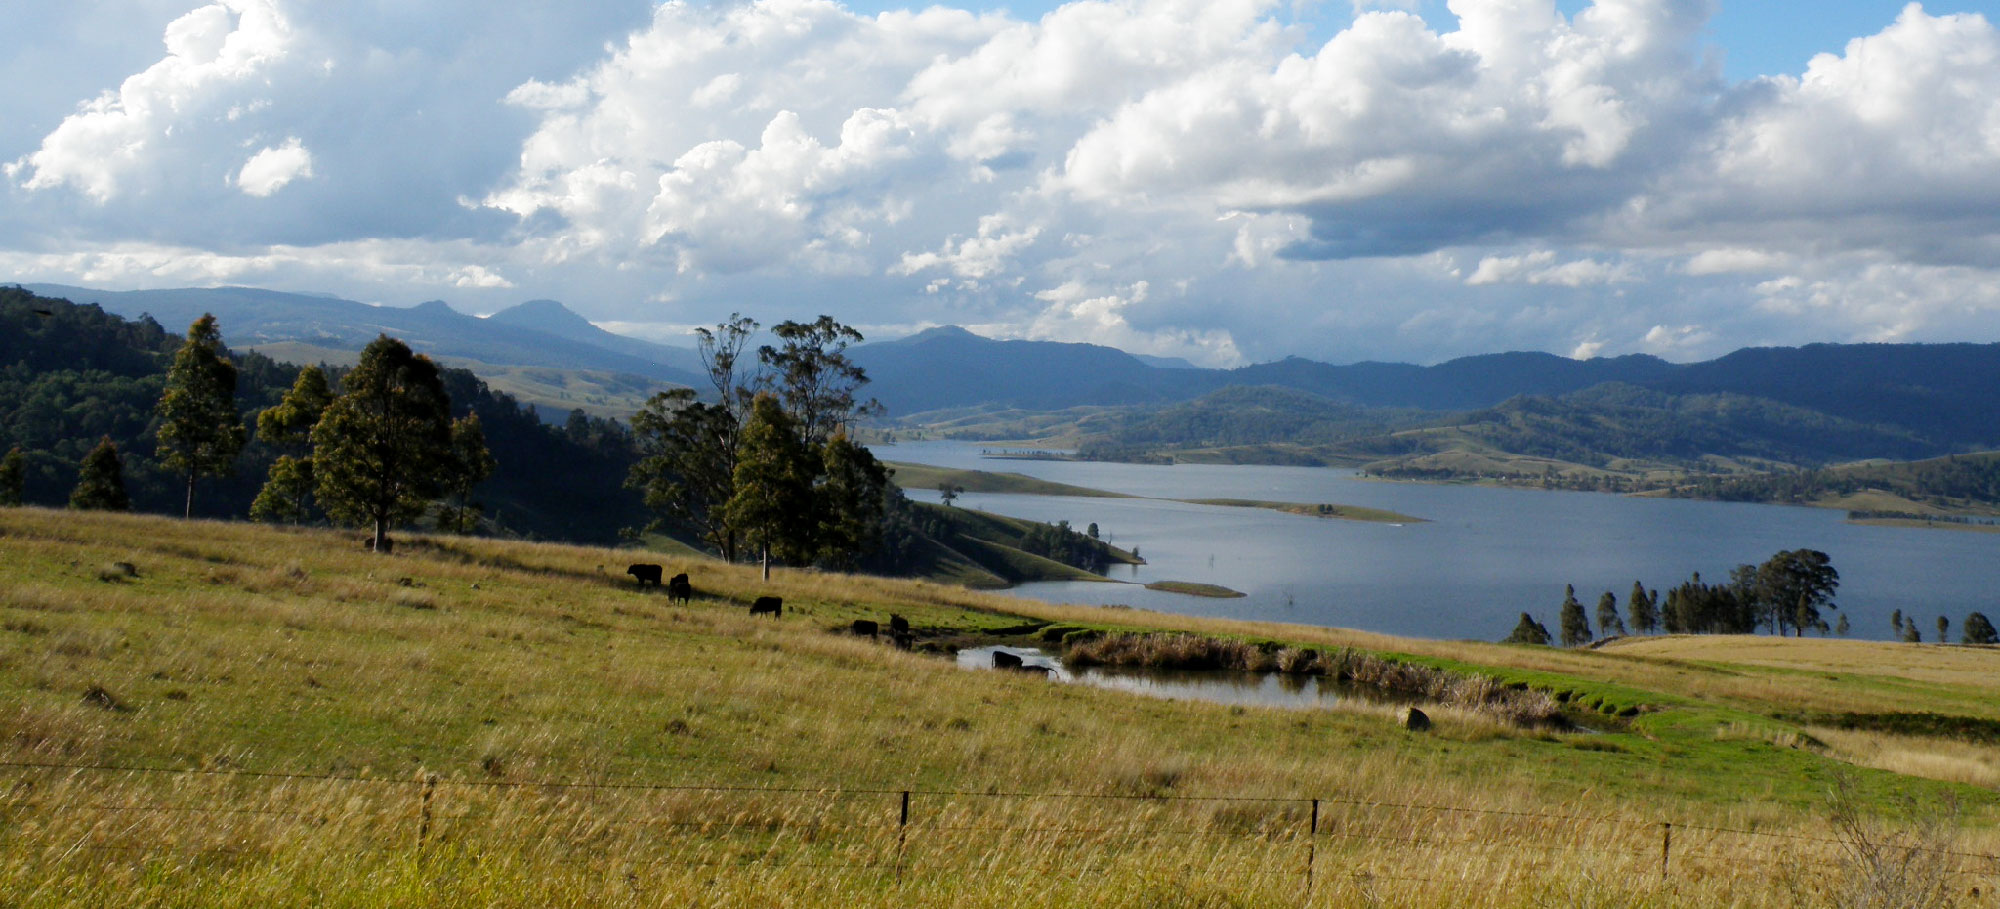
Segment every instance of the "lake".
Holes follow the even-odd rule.
[[[1608,589],[1622,606],[1635,579],[1663,592],[1698,571],[1709,582],[1722,582],[1736,564],[1761,562],[1780,550],[1807,548],[1827,551],[1842,580],[1828,624],[1845,612],[1856,638],[1890,639],[1892,611],[1914,617],[1926,641],[1935,641],[1937,616],[1949,617],[1954,641],[1966,613],[1977,610],[2000,619],[2000,534],[1853,525],[1839,511],[1798,507],[1629,497],[1605,494],[1367,480],[1345,469],[1258,466],[1154,465],[985,458],[978,442],[909,442],[876,448],[879,458],[957,468],[1020,473],[1048,480],[1146,497],[1254,499],[1367,506],[1427,519],[1427,523],[1396,525],[1323,519],[1259,509],[1194,505],[1154,498],[1116,499],[964,493],[957,505],[1040,521],[1068,520],[1078,530],[1095,521],[1105,538],[1146,558],[1147,566],[1118,566],[1109,575],[1120,583],[1071,582],[1023,584],[1007,592],[1037,599],[1098,605],[1121,604],[1167,612],[1351,628],[1428,638],[1493,640],[1506,635],[1525,611],[1555,632],[1564,585],[1573,583],[1594,624],[1596,598]],[[1214,583],[1247,593],[1242,599],[1210,599],[1144,589],[1143,584],[1161,580]],[[937,490],[912,489],[911,498],[936,502]]]

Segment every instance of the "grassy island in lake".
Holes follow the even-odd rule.
[[[1176,500],[1192,504],[1232,507],[1261,508],[1314,517],[1381,523],[1426,523],[1425,519],[1410,516],[1391,511],[1339,504],[1314,504],[1231,498],[1198,498]]]
[[[1196,596],[1222,599],[1243,598],[1246,594],[1220,585],[1170,580],[1163,580],[1145,584],[1146,589]]]

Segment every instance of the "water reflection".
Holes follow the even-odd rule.
[[[1415,703],[1389,696],[1373,688],[1341,684],[1321,677],[1297,673],[1213,671],[1185,671],[1119,667],[1064,667],[1060,658],[1036,648],[994,646],[962,649],[956,655],[957,666],[968,669],[993,669],[995,651],[1019,656],[1025,666],[1046,668],[1051,679],[1171,700],[1196,700],[1235,706],[1298,709],[1325,709],[1343,701],[1363,701],[1373,703]]]

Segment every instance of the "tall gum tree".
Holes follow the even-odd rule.
[[[728,519],[760,554],[764,580],[769,579],[772,556],[796,563],[810,559],[814,525],[814,477],[817,471],[815,454],[802,443],[794,420],[772,394],[757,394],[742,432],[734,481],[734,494],[727,504]]]
[[[185,517],[191,517],[197,479],[203,475],[217,475],[231,472],[246,440],[246,431],[235,401],[237,370],[221,353],[221,339],[214,315],[204,314],[192,324],[168,371],[164,391],[155,411],[161,423],[157,432],[158,455],[161,461],[186,479]]]
[[[420,517],[443,489],[453,467],[449,402],[436,363],[383,334],[363,350],[359,363],[343,380],[343,393],[331,404],[311,432],[317,496],[323,508],[336,520],[373,527],[373,548],[380,554],[390,550],[389,529]]]
[[[317,365],[302,368],[292,387],[278,404],[259,413],[256,420],[258,441],[285,452],[272,464],[266,481],[251,507],[251,517],[256,520],[270,520],[300,523],[309,517],[314,483],[310,450],[311,432],[333,400],[333,395],[324,373]]]

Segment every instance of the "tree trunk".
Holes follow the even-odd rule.
[[[768,582],[770,579],[770,550],[769,543],[767,542],[761,546],[762,576],[763,581]]]
[[[378,517],[374,523],[374,536],[372,546],[373,551],[379,554],[388,554],[392,544],[388,538],[386,520]]]
[[[184,512],[184,519],[191,519],[192,507],[194,497],[196,474],[194,470],[190,469],[187,476],[187,489]]]

